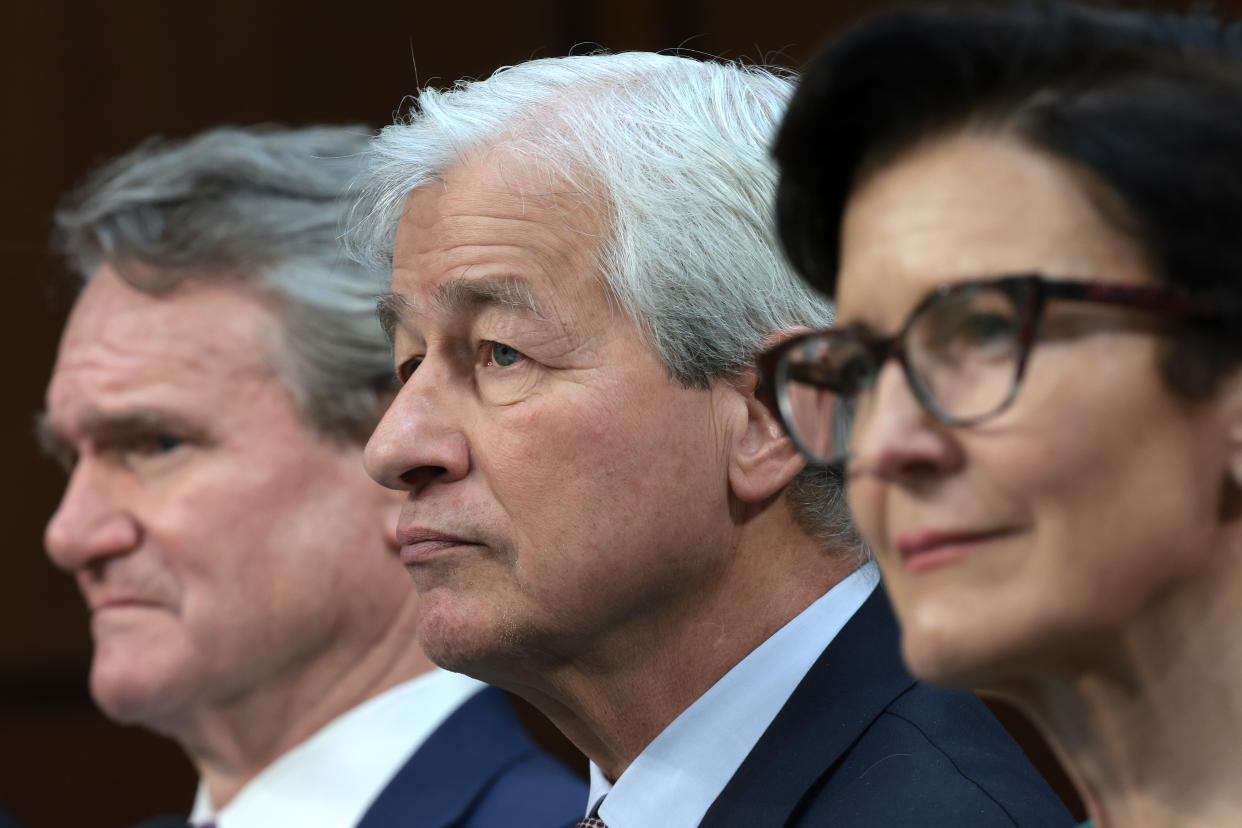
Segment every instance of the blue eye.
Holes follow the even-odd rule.
[[[1010,316],[1005,316],[997,314],[984,314],[980,313],[973,316],[968,320],[968,324],[963,326],[964,332],[980,343],[1011,338],[1017,334],[1017,321]]]
[[[519,351],[502,343],[493,342],[488,349],[490,353],[489,364],[493,364],[499,367],[509,367],[516,364],[526,357]]]
[[[114,443],[109,450],[127,466],[136,467],[149,463],[159,463],[165,457],[174,455],[187,444],[186,439],[167,432],[154,431],[148,434],[136,434]]]
[[[153,445],[156,452],[161,453],[167,453],[172,451],[181,446],[183,442],[182,438],[168,434],[157,434],[153,439]]]

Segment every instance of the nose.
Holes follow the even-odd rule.
[[[365,449],[364,464],[371,477],[388,488],[418,492],[433,482],[450,482],[464,477],[469,470],[470,452],[461,420],[467,401],[457,399],[450,391],[451,378],[442,373],[438,376],[433,372],[430,360],[426,360],[399,392],[377,426]]]
[[[897,361],[892,359],[883,367],[864,405],[860,405],[853,425],[849,475],[870,475],[891,483],[911,485],[951,473],[963,463],[962,447],[952,427],[942,422],[924,408],[915,395]]]
[[[55,565],[64,570],[74,572],[99,566],[111,558],[125,554],[137,548],[141,542],[142,530],[136,517],[121,504],[119,493],[109,490],[107,475],[91,459],[83,457],[76,463],[58,507],[46,526],[44,537],[46,551]]]

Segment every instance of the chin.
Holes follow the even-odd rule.
[[[1006,620],[991,613],[976,614],[955,611],[942,604],[934,606],[917,606],[910,611],[901,614],[902,639],[901,644],[903,657],[910,672],[921,680],[940,685],[974,688],[1002,679],[1015,666],[1014,661],[1025,649],[1024,642],[1015,640],[1008,633]]]
[[[172,706],[169,694],[161,688],[142,682],[138,676],[114,676],[102,673],[98,670],[92,670],[90,682],[90,692],[96,704],[109,719],[120,724],[129,725],[140,725],[157,729],[157,723],[167,717],[167,709]]]
[[[185,708],[188,695],[184,682],[177,682],[174,675],[140,659],[110,657],[97,652],[92,664],[89,681],[90,693],[96,704],[108,718],[120,724],[139,725],[167,734],[171,722],[178,711]]]
[[[1004,616],[998,612],[969,618],[959,617],[952,623],[933,624],[903,621],[902,652],[908,668],[913,675],[929,683],[1009,695],[998,688],[1026,686],[1030,680],[1056,672],[1076,645],[1074,628],[1063,630],[1040,622],[1047,619],[1032,618],[1025,621],[1015,616]]]
[[[935,640],[916,634],[902,633],[902,654],[908,668],[912,674],[921,680],[934,684],[955,687],[972,688],[988,683],[997,677],[996,665],[993,660],[970,651],[959,642],[939,639]]]
[[[493,603],[461,601],[444,596],[423,596],[420,601],[418,632],[419,642],[428,658],[442,668],[504,687],[529,684],[528,677],[545,673],[550,651],[529,626],[517,622],[515,613],[500,609]]]
[[[418,626],[419,642],[428,658],[442,668],[475,677],[490,671],[490,665],[503,655],[503,636],[486,608],[470,608],[444,596],[428,596],[421,599]]]

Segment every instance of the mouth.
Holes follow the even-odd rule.
[[[131,609],[161,609],[164,605],[157,602],[136,597],[124,596],[102,596],[91,598],[88,602],[89,611],[94,616],[113,611]]]
[[[953,563],[987,543],[1015,534],[1018,530],[1011,527],[984,531],[923,529],[903,533],[896,538],[895,547],[902,560],[904,571],[913,574],[929,571]]]
[[[420,527],[400,528],[397,536],[400,544],[399,556],[403,565],[407,567],[426,564],[444,556],[461,547],[482,545],[475,541]]]

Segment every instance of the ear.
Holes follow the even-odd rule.
[[[733,390],[739,394],[744,405],[745,422],[734,435],[729,467],[730,491],[743,502],[759,503],[777,494],[805,467],[805,460],[788,436],[780,419],[757,395],[760,379],[758,370],[752,367],[732,382]],[[761,349],[766,349],[809,329],[797,328],[770,334],[761,342]]]

